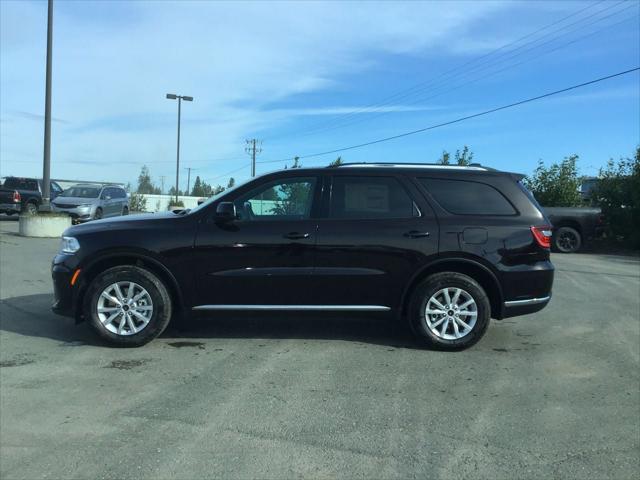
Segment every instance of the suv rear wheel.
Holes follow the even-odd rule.
[[[454,272],[443,272],[432,275],[416,287],[411,300],[409,312],[411,325],[413,331],[420,342],[428,346],[446,350],[458,350],[473,346],[484,334],[488,326],[490,317],[490,303],[485,291],[477,282],[467,275]]]
[[[117,266],[104,271],[93,280],[85,297],[84,306],[84,313],[91,326],[101,337],[114,346],[131,347],[144,345],[162,333],[170,321],[172,309],[172,302],[167,289],[160,279],[150,271],[136,266]]]

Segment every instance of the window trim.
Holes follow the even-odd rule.
[[[488,183],[476,180],[466,179],[460,179],[439,177],[427,176],[416,176],[415,179],[420,188],[425,192],[429,199],[439,206],[443,211],[450,215],[466,217],[480,217],[484,216],[495,217],[511,217],[520,216],[520,212],[509,198],[498,189],[492,185]],[[507,203],[513,209],[513,213],[506,214],[486,213],[458,213],[452,212],[442,205],[421,180],[449,181],[468,183],[474,183],[486,186],[497,192]]]
[[[335,174],[327,177],[328,188],[325,214],[324,218],[328,220],[337,221],[390,221],[419,219],[424,216],[422,209],[404,182],[404,179],[396,175],[377,172],[377,174],[371,174],[363,175],[351,173],[342,173],[340,174]],[[335,178],[391,178],[397,181],[412,202],[413,206],[419,215],[412,215],[408,217],[336,217],[332,216],[332,202],[334,182]]]

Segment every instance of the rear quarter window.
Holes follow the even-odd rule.
[[[502,193],[490,185],[474,181],[425,178],[419,178],[420,182],[437,202],[448,212],[459,215],[514,215],[518,213],[513,206]]]
[[[4,188],[11,189],[31,191],[39,191],[38,185],[36,180],[27,179],[21,178],[9,178],[5,180]]]

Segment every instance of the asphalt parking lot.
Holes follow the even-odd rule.
[[[17,237],[17,221],[0,220],[0,477],[4,479],[71,478],[300,478],[637,478],[640,461],[640,258],[623,256],[579,254],[553,257],[557,270],[552,304],[538,314],[492,323],[485,338],[472,349],[454,354],[416,349],[406,331],[378,318],[306,316],[223,317],[199,322],[188,330],[169,329],[162,337],[140,349],[114,349],[101,346],[86,326],[50,313],[52,294],[49,266],[59,241]]]

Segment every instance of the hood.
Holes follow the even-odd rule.
[[[168,211],[163,211],[155,213],[135,214],[90,221],[86,223],[73,226],[66,230],[63,235],[66,236],[72,236],[80,234],[112,229],[131,228],[135,228],[151,222],[163,221],[181,218],[184,216]]]

